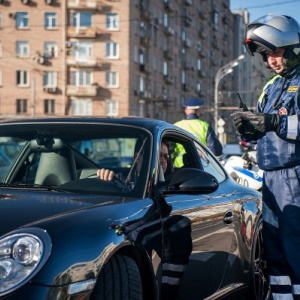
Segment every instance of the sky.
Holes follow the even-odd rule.
[[[230,0],[230,8],[232,12],[232,10],[245,9],[249,11],[250,23],[260,17],[270,13],[274,14],[278,14],[287,15],[292,17],[300,23],[300,0],[260,0]]]

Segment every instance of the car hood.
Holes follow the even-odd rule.
[[[70,193],[65,193],[53,191],[45,191],[30,189],[0,189],[0,236],[1,236],[11,231],[37,221],[41,221],[54,216],[77,210],[83,210],[95,205],[102,206],[120,203],[123,197],[91,195],[86,195]]]

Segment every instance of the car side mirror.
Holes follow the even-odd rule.
[[[194,168],[184,168],[175,172],[170,181],[170,182],[162,194],[168,195],[166,194],[179,194],[183,193],[190,194],[208,194],[213,192],[217,190],[219,184],[216,178],[212,175],[204,171]]]

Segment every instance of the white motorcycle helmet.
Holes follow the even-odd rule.
[[[266,53],[275,51],[278,48],[285,48],[284,57],[284,62],[288,70],[300,63],[300,26],[296,20],[291,17],[283,15],[271,15],[271,14],[262,17],[254,21],[247,26],[245,36],[245,46],[249,54],[253,56],[255,52],[260,53],[262,56],[265,63],[267,63]]]

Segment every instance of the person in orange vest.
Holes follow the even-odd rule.
[[[205,102],[201,99],[196,98],[192,98],[185,101],[182,106],[183,106],[186,117],[186,119],[178,121],[173,124],[189,132],[195,136],[205,145],[212,151],[215,156],[221,157],[223,153],[223,147],[216,134],[212,127],[208,123],[204,121],[199,118],[201,107]],[[180,145],[176,145],[176,150],[177,155],[174,162],[174,166],[178,168],[183,166],[182,158],[184,153],[184,149],[180,149]]]

